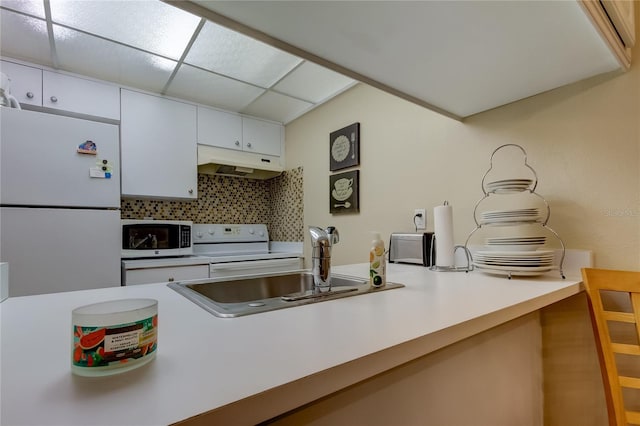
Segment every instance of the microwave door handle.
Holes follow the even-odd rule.
[[[282,259],[263,260],[251,261],[234,262],[224,263],[215,263],[211,264],[211,270],[214,271],[230,270],[249,269],[256,269],[260,268],[264,266],[272,266],[287,265],[296,262],[298,258],[286,258]]]

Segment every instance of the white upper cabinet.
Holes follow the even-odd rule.
[[[281,124],[243,116],[206,107],[198,107],[198,143],[206,145],[254,153],[280,157],[282,153],[282,147],[284,131]]]
[[[43,70],[43,106],[46,107],[118,120],[120,119],[120,108],[119,87],[117,86]]]
[[[243,148],[245,151],[276,156],[281,156],[281,147],[284,133],[283,126],[276,123],[245,117],[244,116],[242,121],[243,137]]]
[[[122,89],[121,94],[122,109],[121,126],[121,161],[122,195],[130,197],[188,199],[197,199],[197,161],[196,106],[153,95]]]
[[[3,60],[1,64],[1,71],[11,78],[11,93],[23,105],[41,106],[54,109],[116,120],[120,120],[120,98],[119,87],[115,85],[64,74]]]
[[[26,104],[42,106],[42,70],[38,68],[23,65],[2,60],[0,63],[0,71],[6,74],[11,79],[11,93],[18,101],[22,105]]]
[[[242,150],[242,118],[240,115],[210,108],[198,107],[198,122],[197,127],[198,139],[198,143],[206,145],[238,150]]]

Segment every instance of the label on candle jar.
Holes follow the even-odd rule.
[[[129,323],[103,327],[90,327],[78,325],[73,326],[73,366],[92,368],[97,367],[104,367],[127,362],[133,359],[138,359],[152,354],[157,348],[157,331],[158,319],[157,314],[149,318]]]

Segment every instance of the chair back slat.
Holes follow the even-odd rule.
[[[611,343],[611,347],[613,352],[615,353],[633,355],[640,355],[640,346],[636,345],[623,344],[619,343]]]
[[[623,376],[619,376],[619,381],[621,386],[623,387],[636,389],[640,389],[640,378],[629,377]]]
[[[607,311],[603,311],[604,318],[608,321],[615,321],[629,323],[637,323],[636,319],[634,315],[630,313],[617,312]]]
[[[636,425],[640,424],[640,412],[628,411],[626,414],[626,421],[631,424]]]
[[[607,270],[601,269],[586,268],[582,270],[583,281],[587,292],[590,311],[605,390],[610,425],[615,426],[640,425],[640,412],[636,411],[640,405],[640,394],[635,390],[640,390],[640,272]],[[603,292],[624,296],[620,299],[629,302],[629,306],[622,306],[619,311],[614,310],[611,301],[603,301]],[[624,343],[617,340],[621,329],[614,328],[614,324],[622,324],[628,332],[629,327],[633,328],[633,336],[625,335]],[[627,372],[628,364],[619,364],[620,356],[632,358],[626,360],[633,368]],[[623,387],[628,390],[635,393],[623,393]],[[626,341],[633,338],[634,342]]]
[[[638,341],[640,342],[640,290],[636,290],[636,292],[631,293],[631,300],[632,308],[634,313],[636,326],[636,333]]]

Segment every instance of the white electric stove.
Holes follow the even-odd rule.
[[[280,244],[280,248],[271,248],[266,224],[194,224],[192,232],[193,242],[193,252],[195,256],[210,258],[210,278],[259,274],[263,273],[295,271],[303,268],[302,243]]]
[[[161,282],[183,281],[210,278],[239,277],[267,273],[277,273],[302,270],[303,266],[303,247],[301,242],[270,242],[266,224],[193,224],[192,231],[193,255],[145,259],[122,259],[122,285],[131,285]]]

